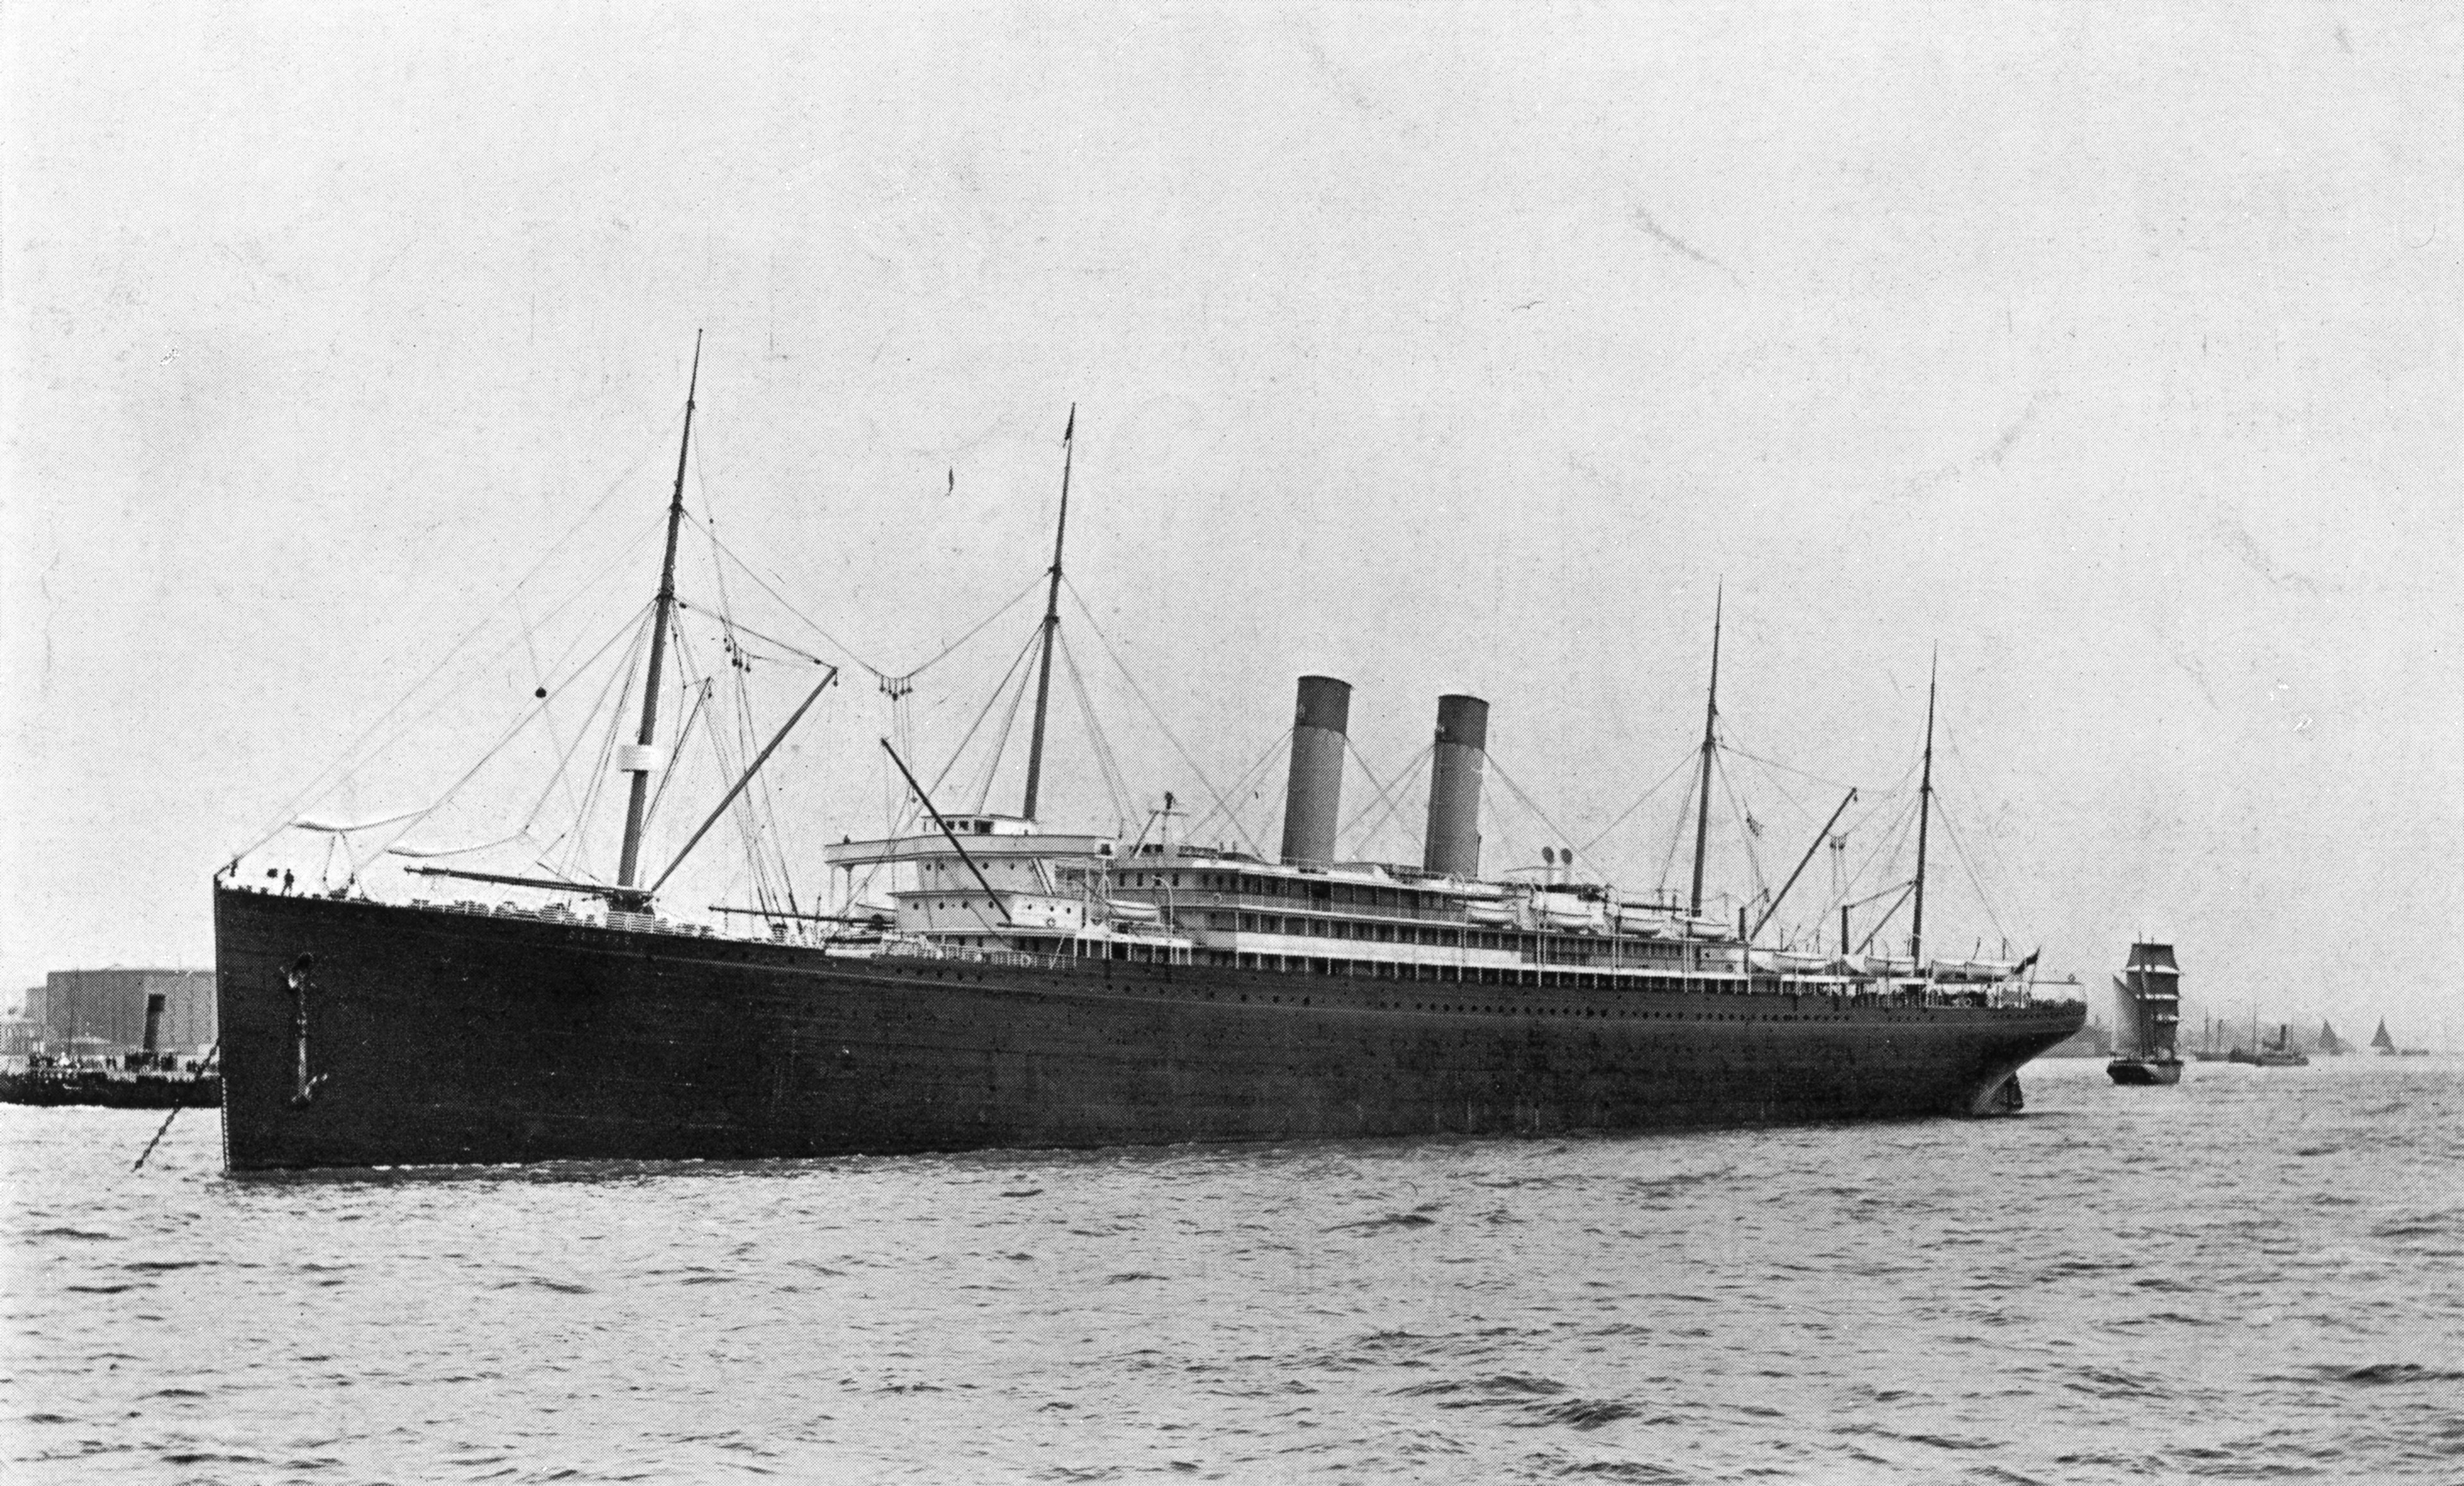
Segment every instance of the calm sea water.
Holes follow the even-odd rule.
[[[0,1108],[7,1242],[4,1475],[17,1481],[836,1480],[2090,1481],[2246,1477],[2464,1481],[2464,1062],[2353,1058],[2289,1071],[2196,1064],[2176,1090],[2116,1090],[2093,1061],[2032,1065],[2021,1119],[1540,1143],[1467,1141],[275,1180],[221,1177],[215,1115],[187,1112],[143,1172],[127,1171],[159,1114]]]

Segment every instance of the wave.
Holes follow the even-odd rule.
[[[1436,1220],[1420,1212],[1401,1213],[1392,1213],[1379,1217],[1331,1225],[1320,1231],[1329,1233],[1350,1231],[1372,1232],[1395,1228],[1413,1228],[1432,1226]]]
[[[2308,1378],[2272,1377],[2265,1381],[2321,1381],[2370,1386],[2402,1385],[2464,1381],[2464,1369],[2404,1362],[2400,1363],[2377,1363],[2354,1366],[2318,1365],[2307,1369]]]

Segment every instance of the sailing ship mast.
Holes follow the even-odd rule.
[[[1923,972],[1922,943],[1931,787],[1930,776],[1933,749],[1935,697],[1938,681],[1938,648],[1929,671],[1927,718],[1921,788],[1921,811],[1910,941],[1911,972]]]
[[[701,333],[697,331],[678,462],[669,517],[661,579],[654,602],[654,613],[637,748],[644,751],[627,762],[643,765],[629,770],[631,778],[617,884],[622,899],[635,904],[648,899],[648,892],[634,887],[649,774],[648,751],[654,744],[666,636],[674,601],[674,574],[679,530],[683,514],[682,492],[690,447],[691,425],[694,408]]]
[[[1066,535],[1067,512],[1074,442],[1074,402],[1065,430],[1065,466],[1053,559],[1050,569],[1047,608],[1043,623],[1042,651],[1023,813],[1029,820],[1037,818],[1053,651],[1059,623],[1058,594],[1063,576],[1063,546]]]
[[[1708,800],[1715,748],[1716,698],[1724,592],[1724,584],[1715,593],[1715,627],[1698,793],[1698,827],[1692,877],[1689,914],[1698,918],[1702,912],[1707,832]]]

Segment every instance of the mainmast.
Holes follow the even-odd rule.
[[[649,751],[654,743],[666,638],[674,599],[674,570],[679,531],[683,514],[682,498],[697,380],[701,333],[697,331],[677,469],[671,504],[661,579],[655,600],[652,630],[637,748],[644,751],[628,761],[642,766],[628,770],[632,773],[618,879],[619,888],[634,889],[649,770]]]
[[[1910,955],[1913,972],[1923,974],[1922,944],[1930,797],[1930,773],[1933,751],[1935,694],[1938,678],[1938,648],[1929,670],[1927,719],[1921,789],[1921,812],[1910,943]]]
[[[1066,535],[1067,512],[1074,441],[1074,402],[1065,430],[1065,467],[1053,560],[1051,565],[1046,614],[1043,622],[1042,652],[1023,813],[1029,820],[1037,818],[1053,652],[1059,622],[1058,595],[1063,576],[1063,546]]]
[[[1702,754],[1699,791],[1697,838],[1692,879],[1690,915],[1700,917],[1703,904],[1709,795],[1715,746],[1716,698],[1724,590],[1724,584],[1715,593],[1715,630]]]

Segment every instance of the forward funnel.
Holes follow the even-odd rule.
[[[1431,781],[1423,866],[1430,872],[1475,878],[1479,871],[1481,848],[1478,821],[1482,789],[1488,707],[1484,700],[1466,695],[1447,695],[1440,697]]]
[[[1299,677],[1281,856],[1286,863],[1324,865],[1334,858],[1351,688],[1342,680],[1313,675]]]

